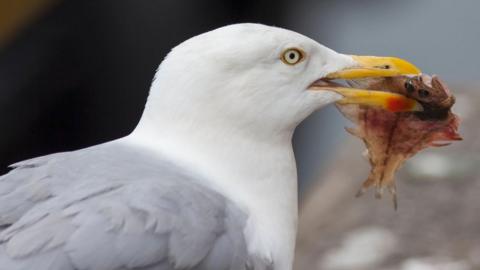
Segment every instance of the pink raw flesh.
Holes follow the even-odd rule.
[[[425,107],[425,112],[404,112],[396,113],[377,108],[368,107],[360,105],[337,105],[339,110],[349,119],[358,125],[354,128],[347,128],[347,131],[363,140],[367,148],[371,169],[369,176],[360,189],[356,196],[362,195],[370,186],[375,186],[375,196],[381,199],[384,189],[387,189],[392,196],[395,209],[397,208],[396,189],[394,177],[395,173],[404,162],[421,150],[431,146],[441,146],[448,145],[449,141],[462,140],[458,132],[459,118],[450,110],[455,100],[445,84],[435,76],[422,75],[414,77],[396,77],[380,79],[371,79],[351,82],[363,88],[400,93],[418,101]]]

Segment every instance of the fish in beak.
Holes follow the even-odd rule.
[[[422,105],[415,100],[411,99],[399,94],[389,92],[375,91],[367,89],[360,89],[348,87],[335,82],[333,80],[353,80],[368,78],[402,76],[414,76],[422,73],[417,67],[405,60],[394,57],[360,56],[350,56],[355,64],[346,68],[328,74],[323,78],[315,82],[310,86],[309,90],[322,90],[335,92],[345,97],[337,102],[340,104],[356,104],[379,107],[393,112],[412,111],[423,111]]]

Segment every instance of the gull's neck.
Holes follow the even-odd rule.
[[[276,270],[288,270],[292,268],[297,222],[297,172],[291,144],[293,129],[270,129],[233,121],[228,121],[220,116],[214,119],[206,118],[208,114],[192,114],[187,117],[170,111],[160,112],[157,106],[153,114],[148,107],[135,131],[127,138],[130,142],[142,145],[167,156],[201,174],[209,181],[207,185],[217,190],[244,209],[249,216],[245,233],[250,253],[258,255],[274,262]]]

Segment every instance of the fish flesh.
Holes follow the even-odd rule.
[[[338,108],[343,115],[354,123],[355,127],[345,128],[349,133],[362,139],[367,149],[366,155],[371,165],[370,175],[363,183],[356,196],[362,195],[370,187],[375,187],[375,198],[381,198],[385,189],[392,195],[395,210],[397,207],[397,194],[394,176],[396,172],[406,160],[425,148],[445,146],[451,142],[463,139],[458,133],[459,123],[459,117],[452,112],[451,108],[455,102],[455,98],[445,83],[436,76],[422,75],[415,76],[404,76],[381,78],[371,78],[351,81],[347,82],[352,86],[359,88],[397,93],[418,101],[422,106],[424,111],[416,112],[393,112],[380,108],[354,104],[337,104]]]

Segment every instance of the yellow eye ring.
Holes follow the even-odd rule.
[[[282,52],[281,58],[282,62],[283,62],[288,65],[294,65],[302,61],[304,57],[304,54],[302,50],[295,48],[289,48]]]

